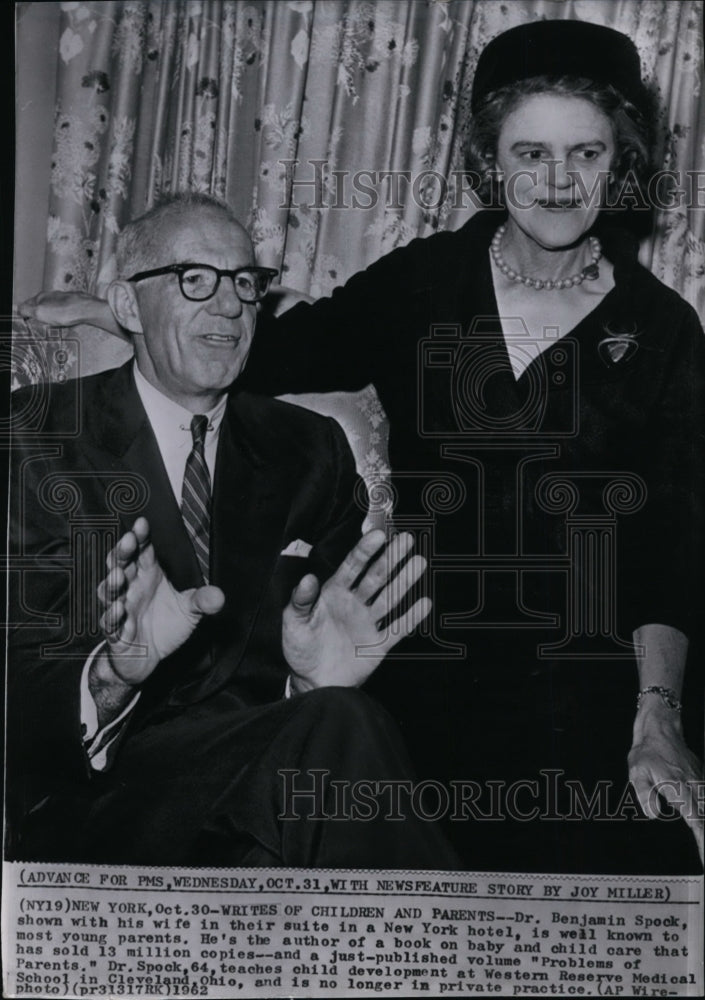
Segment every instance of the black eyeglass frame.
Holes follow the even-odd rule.
[[[280,272],[276,269],[253,265],[239,268],[233,270],[219,269],[211,265],[192,262],[173,264],[137,273],[125,280],[136,282],[153,277],[173,273],[177,273],[181,293],[188,301],[207,301],[217,294],[222,277],[230,277],[233,281],[234,290],[240,301],[246,304],[251,304],[261,301],[268,292],[272,281]],[[208,270],[216,275],[215,285],[211,293],[204,297],[195,297],[184,290],[183,279],[185,272],[193,269]],[[238,291],[235,281],[237,276],[242,273],[253,273],[263,275],[268,279],[265,290],[258,296],[251,299],[242,297]]]

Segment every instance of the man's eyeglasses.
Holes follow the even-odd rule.
[[[232,279],[235,292],[240,301],[248,304],[260,301],[267,293],[273,279],[279,272],[275,269],[255,266],[239,268],[232,270],[222,270],[209,265],[184,263],[170,265],[137,273],[126,280],[136,282],[152,277],[172,273],[177,273],[181,292],[186,299],[194,301],[203,301],[212,298],[218,290],[221,278],[228,277]]]

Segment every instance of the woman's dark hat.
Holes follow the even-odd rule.
[[[520,25],[499,35],[486,46],[479,58],[473,84],[471,106],[473,113],[490,92],[524,79],[537,76],[570,76],[587,78],[599,84],[611,84],[628,100],[643,110],[647,103],[646,91],[642,82],[640,60],[636,47],[626,35],[613,29],[592,23],[573,20],[549,20]]]

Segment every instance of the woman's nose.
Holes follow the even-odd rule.
[[[546,167],[547,175],[546,180],[548,185],[556,189],[568,189],[573,186],[574,180],[571,172],[566,161],[561,159],[559,160],[552,160],[546,163]]]

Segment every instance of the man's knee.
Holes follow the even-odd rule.
[[[394,725],[390,717],[381,706],[358,688],[348,687],[323,687],[307,693],[299,699],[301,710],[310,716],[312,722],[343,732],[352,727],[357,730],[381,727],[386,730]]]
[[[411,765],[400,733],[394,721],[383,708],[365,693],[356,688],[328,687],[304,694],[300,700],[301,717],[297,723],[306,733],[302,745],[304,766],[321,766],[341,775],[355,775],[366,778],[401,777],[410,774]]]

